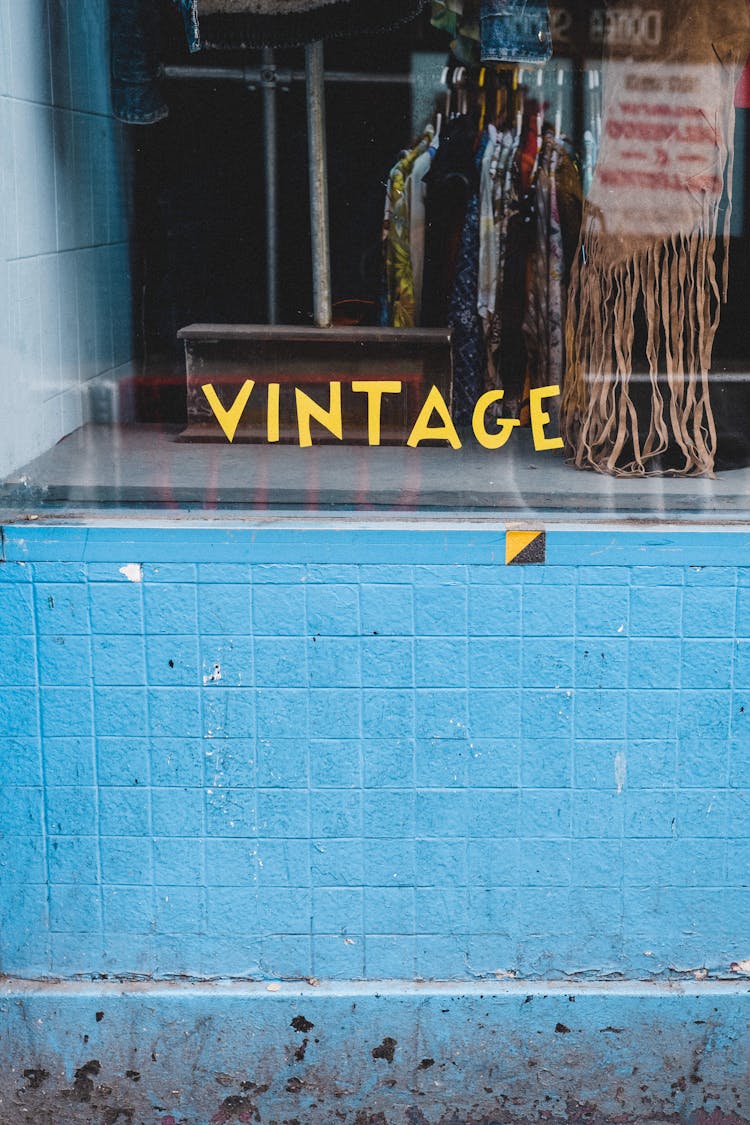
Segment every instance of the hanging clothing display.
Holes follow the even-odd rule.
[[[564,340],[565,315],[567,306],[567,285],[575,249],[571,234],[580,229],[582,202],[580,177],[568,147],[549,132],[545,136],[540,156],[535,189],[535,214],[536,230],[528,267],[529,279],[523,331],[527,361],[527,387],[534,388],[563,385],[565,363]],[[549,407],[554,423],[558,422],[553,399]]]
[[[476,169],[474,158],[476,138],[476,128],[466,116],[444,123],[440,139],[440,145],[431,167],[424,178],[426,189],[426,227],[422,301],[422,325],[432,327],[445,326],[448,320],[448,302],[456,270],[456,264],[465,218],[466,206],[475,189]]]
[[[483,340],[482,323],[478,306],[478,281],[480,257],[480,239],[479,186],[478,180],[468,201],[456,266],[456,272],[449,300],[448,322],[451,332],[453,363],[453,420],[460,425],[470,425],[475,405],[483,390]],[[485,151],[490,141],[489,133],[485,133],[480,142],[476,163],[481,169]]]
[[[565,366],[564,329],[570,271],[580,235],[582,192],[580,169],[569,144],[552,127],[542,127],[540,102],[529,101],[524,114],[525,92],[512,85],[518,104],[515,127],[493,122],[479,132],[475,116],[469,113],[447,118],[437,144],[425,142],[399,160],[389,179],[384,227],[387,304],[384,323],[393,327],[450,325],[454,365],[453,418],[458,425],[470,425],[475,405],[484,390],[504,390],[504,400],[494,406],[497,416],[520,417],[531,388],[561,384]],[[412,238],[409,226],[414,217],[404,202],[425,188],[424,259],[411,257]],[[417,244],[423,235],[422,214],[418,212]],[[415,302],[422,267],[422,302]],[[419,166],[419,183],[412,182]]]
[[[580,250],[573,273],[566,331],[568,360],[562,416],[567,455],[574,465],[616,475],[643,475],[667,471],[682,475],[713,473],[717,439],[710,394],[712,350],[727,286],[734,126],[734,89],[750,48],[750,11],[746,0],[655,0],[663,31],[659,44],[628,45],[627,58],[611,48],[603,75],[604,108],[602,145],[584,215]],[[646,394],[632,377],[639,366],[645,366]],[[722,217],[722,198],[727,190],[728,200]]]
[[[421,142],[397,162],[389,176],[383,232],[386,250],[386,285],[387,299],[392,310],[393,327],[404,328],[414,327],[416,322],[416,306],[414,274],[411,248],[409,204],[412,192],[406,193],[407,178],[410,182],[418,160],[425,156],[429,157],[429,150],[435,132],[430,126]]]

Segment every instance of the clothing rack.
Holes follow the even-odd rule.
[[[317,327],[328,328],[332,323],[332,308],[325,108],[325,84],[403,85],[412,83],[411,74],[324,70],[324,42],[317,41],[305,46],[305,70],[277,67],[272,49],[263,49],[261,65],[241,67],[169,65],[162,68],[165,78],[181,81],[233,82],[242,85],[249,91],[262,90],[265,161],[268,321],[272,325],[278,324],[278,207],[277,184],[278,150],[277,99],[279,90],[286,90],[294,83],[304,82],[306,86],[313,279],[314,322]]]

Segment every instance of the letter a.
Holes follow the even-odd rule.
[[[407,441],[408,447],[415,448],[423,441],[447,441],[454,450],[461,449],[461,443],[444,399],[438,388],[433,386],[430,391]],[[434,413],[436,412],[444,425],[431,428],[429,424]]]
[[[239,422],[247,404],[255,383],[246,379],[233,404],[228,410],[223,407],[212,385],[203,385],[202,389],[217,420],[229,442],[233,442]]]

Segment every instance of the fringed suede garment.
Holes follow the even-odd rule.
[[[298,46],[319,39],[330,39],[377,32],[393,28],[414,19],[427,0],[197,0],[201,44],[204,48],[237,49]]]
[[[747,0],[660,0],[661,38],[656,50],[653,41],[624,63],[612,56],[604,67],[604,140],[591,191],[585,205],[581,241],[572,273],[566,330],[567,367],[562,406],[562,427],[568,460],[577,467],[619,476],[661,474],[712,475],[718,439],[710,402],[710,371],[713,346],[727,289],[734,129],[734,90],[750,46],[750,19]],[[645,387],[635,387],[633,368],[646,365]],[[723,277],[717,263],[717,242],[723,238]],[[721,207],[726,175],[728,202],[722,222]]]

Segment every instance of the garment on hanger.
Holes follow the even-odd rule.
[[[418,160],[427,153],[435,132],[430,126],[419,144],[400,159],[391,171],[389,178],[383,232],[385,247],[387,298],[391,309],[391,322],[394,327],[401,328],[414,327],[416,323],[414,274],[410,247],[409,197],[406,191],[406,184]]]
[[[426,230],[422,306],[422,325],[430,327],[441,327],[447,325],[449,297],[456,272],[456,264],[464,226],[467,203],[476,190],[478,176],[475,161],[476,128],[466,115],[443,123],[439,148],[430,168],[424,179],[426,186]]]
[[[112,105],[114,116],[127,124],[142,125],[156,124],[168,115],[168,108],[162,94],[159,80],[162,40],[162,9],[158,0],[110,0],[110,57]]]
[[[529,262],[529,281],[523,330],[527,362],[527,385],[529,389],[551,386],[562,386],[564,374],[564,331],[570,270],[580,227],[582,202],[581,179],[567,146],[550,131],[546,133],[536,175],[535,194],[535,211],[536,233]],[[554,414],[555,400],[548,407],[554,425],[560,420]]]
[[[481,0],[480,21],[481,40],[480,45],[481,61],[542,64],[552,56],[552,40],[548,7],[546,3],[538,0]]]
[[[455,276],[449,300],[448,323],[451,330],[453,365],[453,419],[459,425],[470,425],[473,411],[484,385],[484,362],[483,331],[478,306],[478,287],[480,244],[479,173],[490,138],[486,132],[481,139],[476,158],[477,173],[472,192],[467,204],[465,219],[456,264]]]
[[[416,324],[420,324],[422,317],[422,294],[424,270],[426,232],[426,195],[427,189],[425,178],[439,147],[439,137],[433,135],[428,148],[416,160],[410,174],[407,178],[404,191],[408,222],[409,246],[413,281],[414,303],[414,319]]]
[[[629,58],[620,58],[612,48],[603,73],[604,117],[602,145],[584,215],[581,248],[573,273],[566,331],[568,360],[562,417],[567,456],[577,466],[615,475],[643,475],[668,471],[679,475],[712,474],[718,439],[711,406],[709,371],[727,281],[734,127],[734,89],[750,48],[750,11],[746,0],[653,0],[662,22],[663,34],[659,50],[629,48]],[[631,375],[640,363],[646,368],[646,394],[640,392]],[[720,274],[719,243],[723,242],[723,278]],[[726,180],[729,206],[721,213]],[[645,323],[645,339],[639,340],[638,323]],[[624,5],[617,0],[614,15]]]

